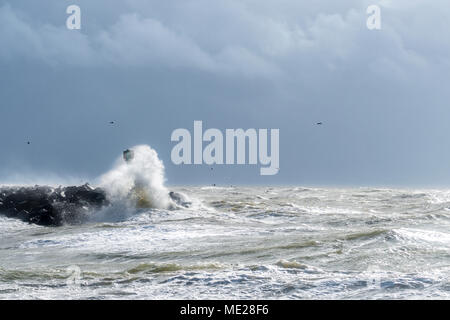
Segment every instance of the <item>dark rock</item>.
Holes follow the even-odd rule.
[[[178,205],[188,208],[192,205],[192,202],[191,202],[185,198],[182,194],[176,192],[171,191],[169,194],[170,198]]]
[[[108,204],[105,192],[99,188],[93,188],[87,184],[80,186],[74,186],[53,188],[46,186],[22,187],[8,187],[0,188],[0,213],[8,217],[15,218],[31,223],[48,226],[59,226],[65,223],[72,224],[76,224],[84,222],[88,217],[91,210],[100,208]]]

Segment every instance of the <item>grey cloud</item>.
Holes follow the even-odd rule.
[[[366,7],[371,1],[344,1],[339,4],[322,1],[315,4],[282,0],[276,7],[265,1],[216,1],[197,0],[193,1],[169,1],[162,5],[157,2],[127,1],[128,8],[111,24],[101,25],[87,33],[68,31],[63,25],[33,24],[32,17],[22,18],[7,4],[0,8],[0,39],[2,43],[0,54],[4,59],[20,58],[39,59],[47,63],[60,63],[93,65],[107,63],[118,65],[153,66],[166,66],[170,68],[192,68],[208,72],[243,75],[272,76],[290,72],[307,64],[323,64],[332,69],[352,61],[362,59],[377,72],[381,70],[397,70],[435,63],[429,60],[433,56],[447,63],[450,50],[448,41],[443,44],[442,38],[425,36],[421,39],[423,46],[411,34],[428,34],[433,25],[428,18],[434,11],[424,6],[422,1],[382,1],[382,4],[399,15],[385,15],[380,36],[375,38],[365,29]],[[423,11],[423,17],[419,16],[413,24],[405,27],[417,8]],[[449,27],[449,20],[439,19],[435,22],[440,28]],[[83,12],[89,11],[91,4],[84,3]],[[92,6],[100,6],[101,0]],[[443,1],[437,1],[447,8]],[[88,19],[82,24],[90,24]],[[140,13],[128,13],[133,10]]]
[[[248,75],[272,75],[277,72],[277,68],[266,61],[261,57],[242,47],[228,46],[216,54],[212,54],[201,48],[190,38],[180,33],[175,32],[156,20],[149,18],[143,18],[136,14],[122,14],[116,23],[103,29],[98,30],[91,35],[67,30],[64,26],[44,25],[32,26],[14,12],[8,4],[0,8],[0,18],[2,30],[0,34],[1,49],[0,56],[8,60],[20,58],[32,60],[40,60],[47,64],[100,65],[107,63],[119,66],[125,65],[138,66],[166,66],[170,68],[180,67],[198,69],[202,71]]]
[[[0,8],[0,57],[8,61],[16,59],[39,60],[49,64],[68,63],[82,64],[91,62],[94,56],[92,50],[89,45],[87,37],[80,33],[72,33],[62,28],[47,24],[35,26],[19,16],[8,4]]]
[[[447,87],[450,80],[450,41],[446,34],[450,27],[450,3],[445,0],[399,0],[332,0],[310,1],[284,0],[189,0],[146,1],[66,0],[15,1],[0,0],[0,133],[7,137],[12,130],[17,133],[1,145],[10,152],[0,159],[0,169],[5,172],[17,169],[17,158],[25,159],[47,171],[72,169],[76,172],[100,173],[122,147],[145,143],[153,145],[163,158],[171,182],[210,181],[207,173],[202,173],[202,168],[183,168],[170,165],[170,131],[179,127],[191,128],[193,120],[204,120],[205,126],[220,128],[253,127],[280,128],[280,172],[272,181],[302,183],[342,183],[450,180],[450,152],[446,146],[450,130],[448,124],[450,95]],[[82,8],[82,31],[70,31],[65,28],[65,8],[74,2]],[[369,31],[366,27],[366,7],[377,2],[382,6],[382,31]],[[244,183],[259,182],[249,168],[226,168],[220,174],[224,180],[229,174]],[[100,125],[106,118],[117,119],[120,124],[113,128]],[[25,150],[19,140],[28,139],[29,134],[37,141]],[[33,147],[48,149],[46,153],[32,153]],[[322,121],[326,124],[316,131],[315,121]],[[96,157],[88,158],[82,156],[86,149]]]

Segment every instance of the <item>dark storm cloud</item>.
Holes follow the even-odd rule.
[[[434,1],[432,7],[426,0],[366,1],[263,1],[259,0],[235,1],[128,1],[0,1],[0,96],[2,108],[1,133],[13,137],[3,140],[2,148],[10,151],[0,160],[5,178],[23,164],[37,170],[97,174],[105,169],[122,147],[145,142],[156,148],[167,167],[169,182],[184,183],[196,182],[265,183],[371,184],[444,183],[450,179],[450,158],[445,139],[450,133],[446,120],[448,116],[450,53],[450,39],[445,35],[450,26],[450,5],[444,0]],[[204,121],[207,126],[218,128],[257,127],[280,128],[280,174],[264,179],[258,176],[256,168],[222,168],[213,176],[201,168],[174,167],[170,162],[170,132],[177,127],[191,128],[195,119]],[[65,29],[66,6],[77,3],[82,9],[82,30],[76,31]],[[369,31],[366,27],[366,9],[372,3],[382,7],[382,31]],[[41,154],[17,146],[23,136],[33,136],[47,152]],[[103,121],[119,118],[120,130],[104,129]],[[318,130],[310,124],[323,120],[325,125]],[[87,160],[83,152],[93,155]]]

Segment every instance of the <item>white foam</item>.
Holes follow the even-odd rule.
[[[132,148],[134,155],[134,159],[129,162],[125,162],[121,157],[117,159],[113,168],[108,172],[100,177],[100,186],[105,189],[109,196],[113,201],[124,201],[129,200],[130,193],[137,184],[144,190],[147,198],[153,207],[162,209],[169,208],[171,202],[168,191],[164,185],[165,180],[164,175],[164,166],[162,162],[158,157],[157,152],[147,145],[140,145]]]

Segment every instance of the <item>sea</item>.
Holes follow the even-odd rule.
[[[119,156],[108,171],[92,182],[107,193],[108,206],[88,211],[88,218],[77,224],[66,223],[61,226],[42,226],[7,217],[0,212],[0,299],[296,299],[450,299],[450,189],[325,188],[294,186],[166,186],[164,165],[150,145],[133,146],[133,160],[127,162]],[[144,193],[146,207],[138,206],[132,192],[138,187],[140,196]],[[172,190],[182,201],[181,205],[174,203],[168,195]]]
[[[370,188],[316,188],[296,186],[277,187],[211,186],[179,186],[167,188],[185,196],[191,203],[190,207],[125,209],[120,206],[100,214],[93,212],[91,220],[81,224],[56,227],[39,226],[0,216],[0,299],[450,299],[450,190],[433,190]]]

